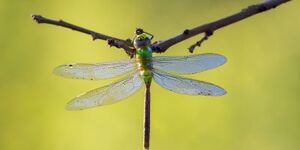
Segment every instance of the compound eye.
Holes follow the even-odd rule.
[[[144,32],[143,29],[137,28],[135,32],[138,36],[139,35],[143,33]]]

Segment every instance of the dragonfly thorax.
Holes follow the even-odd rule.
[[[137,64],[139,72],[140,70],[140,75],[142,79],[143,79],[145,83],[150,83],[152,78],[152,49],[149,47],[145,47],[143,48],[138,48],[136,52],[136,62]]]

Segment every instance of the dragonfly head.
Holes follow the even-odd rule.
[[[147,47],[151,45],[151,40],[153,36],[150,34],[143,31],[143,29],[137,28],[135,32],[136,35],[134,39],[133,40],[133,44],[135,48],[140,48]]]

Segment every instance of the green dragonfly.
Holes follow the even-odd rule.
[[[176,93],[192,95],[218,96],[223,95],[227,92],[224,89],[211,83],[180,77],[179,74],[191,74],[203,71],[217,67],[225,63],[226,59],[224,56],[217,54],[210,53],[186,56],[160,56],[152,57],[152,51],[150,46],[153,35],[145,32],[140,33],[136,32],[136,36],[134,39],[134,47],[137,49],[135,59],[131,59],[112,62],[98,63],[94,64],[80,63],[60,65],[54,69],[54,73],[57,75],[69,78],[92,80],[104,79],[114,77],[125,73],[132,72],[129,76],[111,84],[98,88],[82,94],[72,100],[67,104],[66,109],[71,110],[84,109],[109,104],[117,102],[133,94],[143,87],[143,85],[148,85],[150,86],[152,79],[162,87]]]
[[[81,63],[60,65],[54,69],[54,73],[57,75],[70,78],[94,80],[109,78],[130,72],[130,75],[113,83],[84,93],[76,97],[67,104],[66,109],[71,110],[77,110],[95,107],[109,104],[117,102],[135,93],[145,85],[144,110],[144,134],[143,138],[144,146],[144,150],[149,150],[150,136],[150,87],[152,79],[162,87],[174,92],[182,94],[194,95],[217,96],[225,95],[226,91],[220,87],[211,83],[180,77],[179,74],[191,74],[203,71],[217,67],[225,63],[227,59],[223,56],[218,54],[209,53],[187,56],[160,56],[152,57],[151,40],[153,39],[153,35],[137,28],[133,43],[135,50],[135,59],[124,60],[120,61],[91,64]]]
[[[179,74],[191,74],[203,71],[217,67],[225,63],[227,59],[223,56],[218,54],[209,53],[186,56],[160,56],[152,57],[152,51],[150,46],[152,37],[154,36],[149,33],[137,30],[133,45],[136,49],[135,59],[124,60],[112,62],[108,62],[92,64],[80,63],[60,65],[54,69],[54,73],[57,75],[69,78],[92,80],[104,79],[114,77],[126,73],[131,72],[130,75],[116,82],[87,92],[80,95],[72,100],[67,104],[66,109],[73,110],[84,109],[109,104],[117,102],[133,94],[146,84],[146,87],[150,87],[152,79],[162,87],[171,91],[182,94],[194,95],[217,96],[224,95],[227,91],[220,87],[211,83],[180,77]]]

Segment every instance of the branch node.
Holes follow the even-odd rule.
[[[209,36],[213,35],[213,31],[211,30],[207,30],[205,33],[205,35],[208,39],[208,35]]]
[[[190,31],[189,29],[185,29],[183,32],[184,35],[188,35]]]
[[[97,38],[97,37],[96,33],[92,32],[91,33],[92,39],[94,42]]]
[[[114,46],[118,48],[120,48],[120,45],[113,39],[109,39],[108,38],[107,43],[110,47]]]
[[[157,45],[155,44],[160,43],[156,41],[152,44],[151,48],[153,52],[160,53],[165,52],[163,51],[162,50],[160,47],[154,45]]]
[[[126,39],[127,44],[128,43],[132,43],[132,40],[128,38],[129,39]]]

